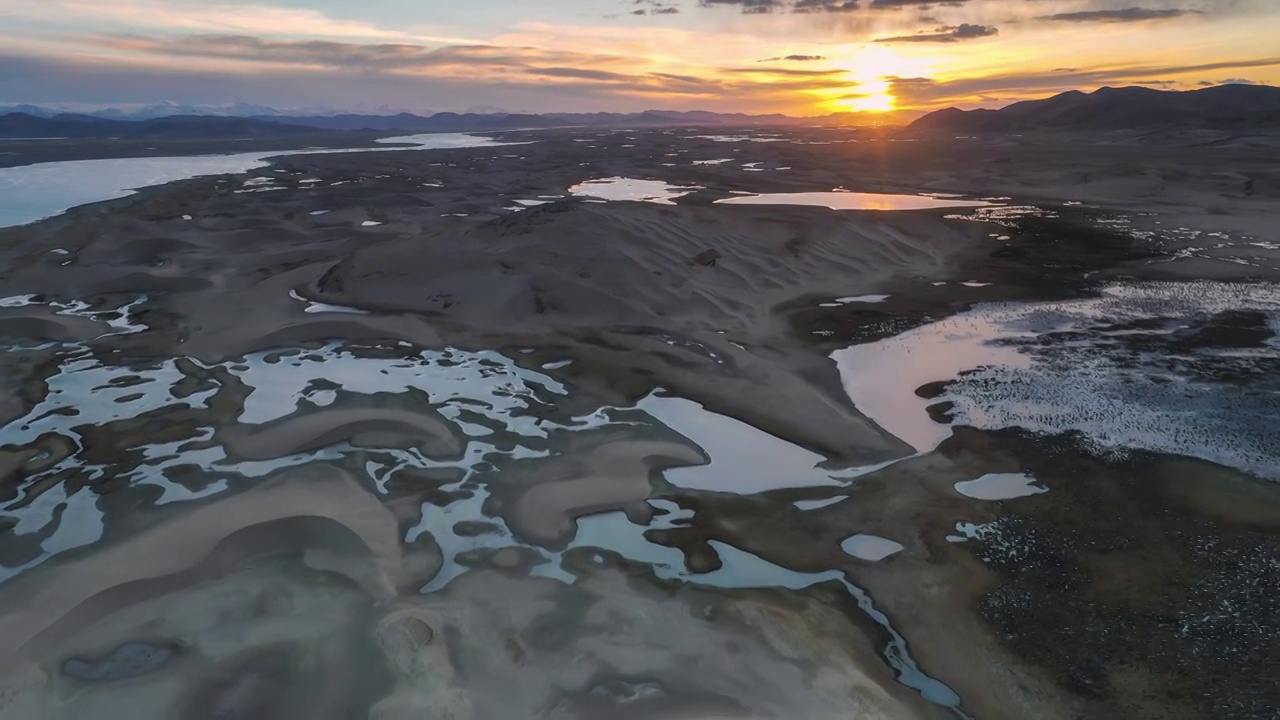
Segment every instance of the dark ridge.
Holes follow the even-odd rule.
[[[1163,91],[1144,87],[1102,88],[1092,93],[1070,91],[1047,99],[1021,102],[996,110],[981,109],[968,111],[951,108],[929,114],[911,123],[910,129],[962,132],[1002,132],[1044,129],[1092,131],[1107,130],[1143,130],[1175,127],[1232,130],[1254,130],[1280,127],[1280,87],[1229,84],[1189,91]]]
[[[312,133],[314,128],[250,118],[197,116],[173,116],[142,121],[123,121],[98,118],[85,115],[61,114],[46,118],[39,117],[23,112],[0,115],[0,138],[116,138],[233,137],[247,137]]]

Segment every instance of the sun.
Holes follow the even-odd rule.
[[[864,45],[853,50],[837,64],[845,71],[846,85],[833,87],[824,93],[826,105],[836,110],[877,113],[887,113],[898,109],[898,100],[892,92],[891,79],[901,77],[915,77],[928,74],[928,63],[919,58],[905,56],[888,47]]]
[[[833,104],[846,109],[859,112],[889,112],[896,109],[896,99],[890,92],[890,84],[882,78],[860,83],[856,88],[856,92],[842,98],[835,100]]]

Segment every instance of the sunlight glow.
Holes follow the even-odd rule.
[[[932,64],[923,58],[906,55],[891,47],[874,45],[862,45],[851,49],[846,57],[837,62],[837,66],[846,71],[849,85],[827,94],[824,105],[835,111],[878,112],[890,112],[898,108],[897,100],[892,91],[892,78],[931,76]]]
[[[890,85],[888,81],[881,79],[876,79],[860,83],[857,89],[859,94],[836,100],[834,104],[845,109],[862,112],[889,112],[896,108],[896,99],[890,92]]]

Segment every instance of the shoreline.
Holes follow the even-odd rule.
[[[212,138],[74,139],[54,141],[23,141],[0,138],[0,168],[25,166],[39,163],[86,160],[238,154],[248,152],[300,150],[311,147],[339,149],[355,147],[377,148],[376,139],[405,134],[392,132],[318,132],[305,134],[240,138]]]

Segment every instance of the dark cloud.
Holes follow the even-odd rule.
[[[678,14],[680,11],[678,7],[660,0],[632,0],[630,4],[634,6],[640,6],[629,14],[640,16],[651,15],[661,15]]]
[[[778,12],[803,13],[851,13],[860,9],[871,10],[901,10],[911,8],[926,10],[937,7],[962,7],[973,0],[698,0],[698,5],[703,8],[738,7],[743,14],[764,14]]]
[[[856,10],[859,6],[858,0],[795,0],[792,6],[792,12],[802,13],[815,12],[844,12]]]
[[[744,14],[762,14],[777,11],[787,11],[799,13],[847,12],[857,10],[860,6],[859,0],[699,0],[699,6],[706,8],[729,6],[738,6]]]
[[[765,14],[777,12],[804,13],[851,13],[858,10],[894,10],[915,9],[926,11],[938,7],[964,7],[974,0],[698,0],[698,5],[703,8],[738,7],[743,14]],[[937,23],[933,18],[927,21]]]
[[[688,92],[692,84],[699,84],[698,91],[736,91],[725,82],[747,83],[757,88],[767,83],[769,90],[805,90],[829,86],[830,78],[842,75],[841,70],[759,66],[719,68],[720,79],[636,71],[634,58],[613,55],[548,50],[524,46],[458,45],[433,48],[409,44],[367,44],[326,41],[299,41],[266,39],[253,36],[197,35],[180,37],[102,36],[85,39],[92,45],[162,58],[183,57],[241,61],[249,65],[285,66],[362,74],[397,73],[428,77],[469,77],[480,83],[493,78],[515,79],[521,76],[570,79],[661,88],[676,92]]]
[[[548,67],[546,68],[531,68],[524,70],[529,74],[549,77],[568,78],[614,82],[624,82],[634,80],[635,76],[606,71],[583,68],[561,67]]]
[[[779,77],[830,77],[843,75],[846,71],[833,69],[821,70],[811,70],[792,68],[725,68],[723,71],[736,74],[765,75]]]
[[[963,5],[970,0],[872,0],[871,7],[876,8],[899,8],[940,6],[955,7]]]
[[[1042,20],[1065,22],[1106,22],[1111,23],[1136,22],[1169,19],[1190,15],[1200,15],[1202,11],[1188,9],[1166,8],[1162,9],[1156,8],[1129,7],[1123,9],[1070,12],[1041,16]]]
[[[200,35],[158,38],[113,35],[85,38],[86,43],[100,47],[158,56],[203,58],[263,63],[290,64],[367,72],[390,71],[420,71],[453,68],[480,71],[491,69],[521,69],[538,66],[568,66],[601,69],[611,66],[625,70],[633,63],[630,59],[615,55],[546,50],[532,47],[485,45],[455,45],[432,48],[414,44],[368,44],[331,41],[299,41],[266,39],[254,36],[234,35]]]
[[[998,29],[993,26],[970,24],[962,24],[953,26],[941,26],[932,31],[922,32],[911,35],[895,36],[875,39],[875,43],[910,43],[933,42],[948,43],[994,36],[998,34]]]
[[[782,0],[699,0],[699,6],[704,7],[739,6],[744,14],[756,14],[772,12],[776,9],[783,6]]]
[[[787,61],[794,62],[803,62],[822,61],[828,59],[824,56],[818,55],[786,55],[788,56],[773,57],[764,59],[757,61],[762,63],[771,62]]]

